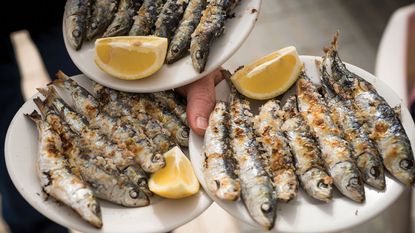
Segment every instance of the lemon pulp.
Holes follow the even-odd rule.
[[[166,160],[166,166],[158,171],[152,174],[149,180],[149,187],[151,191],[158,195],[163,197],[176,199],[185,197],[193,195],[199,191],[199,183],[195,175],[192,167],[190,162],[187,158],[181,151],[178,147],[174,147],[174,148],[165,153],[164,156]]]
[[[128,36],[126,37],[113,37],[97,39],[95,43],[95,62],[100,69],[114,77],[127,80],[133,80],[147,77],[158,71],[163,65],[167,50],[167,39],[153,36]]]
[[[301,69],[301,63],[297,53],[295,47],[290,46],[269,54],[246,66],[234,74],[231,80],[239,92],[250,98],[262,100],[272,98],[285,92],[295,81]]]
[[[150,51],[148,52],[143,52],[135,54],[131,54],[131,50],[127,49],[120,49],[114,50],[107,46],[97,46],[96,51],[97,55],[101,58],[102,62],[110,66],[114,69],[119,70],[125,73],[140,73],[144,71],[155,62],[156,58],[156,54]]]

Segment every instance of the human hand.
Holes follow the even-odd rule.
[[[208,125],[208,121],[210,114],[214,107],[216,102],[215,95],[215,85],[220,82],[223,78],[222,74],[218,68],[216,70],[204,77],[192,83],[182,87],[176,89],[179,93],[187,98],[187,110],[186,108],[188,122],[191,128],[195,133],[199,135],[203,135]]]

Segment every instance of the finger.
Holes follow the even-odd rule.
[[[187,116],[189,124],[191,128],[195,133],[199,135],[203,135],[208,125],[208,119],[212,110],[213,110],[215,103],[215,89],[214,91],[215,82],[214,73],[213,73],[183,88],[186,96],[187,96]]]

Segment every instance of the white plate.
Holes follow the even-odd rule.
[[[131,233],[168,232],[184,224],[198,216],[211,205],[212,201],[202,189],[198,194],[190,197],[178,200],[165,199],[156,197],[151,199],[152,204],[150,206],[138,208],[127,208],[104,201],[100,201],[102,210],[103,228],[99,231],[81,219],[76,213],[66,206],[59,204],[52,198],[45,201],[41,194],[42,194],[40,183],[35,170],[35,162],[37,157],[38,135],[34,124],[22,114],[27,113],[31,113],[36,107],[31,98],[23,105],[13,118],[8,130],[5,143],[5,153],[7,169],[12,180],[17,189],[24,198],[36,209],[41,213],[52,220],[66,227],[82,232]],[[79,75],[73,78],[81,83],[81,85],[88,87],[88,79],[83,75]]]
[[[330,232],[339,231],[362,223],[374,217],[384,210],[396,200],[401,194],[404,191],[405,187],[387,175],[386,180],[386,190],[382,192],[377,191],[365,185],[366,200],[363,204],[359,204],[352,201],[343,196],[336,190],[333,199],[330,203],[324,203],[316,201],[309,197],[300,189],[297,197],[288,203],[278,202],[277,211],[277,216],[273,232]],[[203,142],[203,138],[191,132],[190,137],[189,148],[191,160],[197,176],[202,186],[207,190],[206,184],[202,172],[203,160],[202,150]],[[355,73],[374,84],[378,91],[392,107],[402,102],[397,95],[384,83],[369,73],[353,65],[346,65],[350,70]],[[224,209],[236,218],[260,229],[260,226],[253,221],[246,210],[241,200],[234,202],[227,202],[219,200],[211,193],[207,191],[209,196],[215,201]],[[409,137],[413,148],[415,147],[415,128],[411,117],[407,109],[402,105],[402,121],[405,129]],[[305,56],[301,56],[301,60],[305,63],[306,71],[315,82],[318,82],[318,73],[313,61],[317,57]],[[229,89],[225,81],[216,86],[216,95],[217,99],[228,101]],[[252,105],[254,113],[258,113],[257,108],[261,102],[256,101]]]
[[[211,72],[222,64],[231,57],[242,44],[253,28],[258,16],[259,9],[261,4],[261,0],[247,0],[240,3],[235,10],[235,17],[227,20],[225,24],[225,30],[223,35],[212,43],[211,49],[206,67],[204,73],[199,73],[193,68],[190,56],[187,56],[171,65],[164,65],[158,72],[147,78],[139,80],[130,81],[122,80],[114,78],[100,70],[96,65],[94,61],[95,50],[93,42],[84,43],[79,51],[74,50],[67,42],[65,32],[63,34],[66,48],[72,60],[79,69],[90,78],[105,86],[115,89],[130,92],[155,92],[175,88],[193,82]],[[63,25],[63,32],[65,31],[64,24]]]

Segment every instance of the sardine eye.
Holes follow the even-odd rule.
[[[263,213],[270,213],[272,210],[273,209],[271,204],[268,202],[266,202],[261,205],[261,209]]]
[[[130,190],[129,195],[130,197],[134,199],[138,198],[139,195],[137,194],[139,193],[134,190]]]
[[[147,184],[147,180],[144,178],[140,178],[139,180],[138,178],[137,185],[142,186],[146,185]]]
[[[180,136],[183,138],[188,138],[189,136],[187,130],[182,130]]]
[[[91,208],[96,214],[100,214],[100,209],[98,205],[94,203],[95,204],[92,204]]]
[[[152,159],[152,162],[156,163],[157,162],[164,160],[163,159],[162,155],[158,154],[156,154],[152,157],[151,161]]]
[[[379,167],[375,166],[373,167],[371,167],[369,173],[370,171],[370,175],[374,177],[378,177],[380,175],[380,171]]]
[[[354,177],[349,180],[349,185],[352,186],[356,186],[360,184],[360,182],[358,178],[356,177]]]
[[[201,51],[200,50],[196,51],[196,55],[195,53],[196,59],[203,59],[203,55]]]
[[[321,189],[327,189],[328,188],[328,184],[325,183],[323,179],[320,179],[317,184],[317,187]]]
[[[78,37],[82,36],[81,35],[81,33],[79,29],[75,29],[74,31],[73,29],[72,35],[77,38]]]
[[[408,170],[412,168],[413,166],[413,160],[408,159],[405,159],[401,160],[399,165],[400,165],[401,168]]]
[[[174,53],[178,53],[179,51],[179,49],[177,45],[173,45],[175,46],[172,46],[172,52]]]

